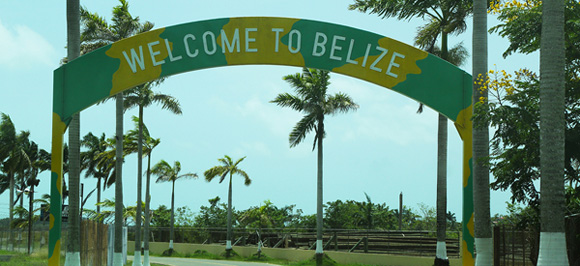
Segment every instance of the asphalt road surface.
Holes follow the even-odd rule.
[[[213,260],[199,259],[187,258],[165,257],[156,257],[150,256],[150,262],[155,263],[162,264],[170,266],[227,266],[257,266],[276,265],[274,264],[263,263],[251,262],[233,261]],[[128,260],[133,260],[133,256],[128,256]]]

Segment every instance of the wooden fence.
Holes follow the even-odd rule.
[[[98,266],[107,265],[108,226],[108,225],[88,220],[83,220],[81,223],[81,249],[80,253],[81,261],[81,265],[87,265]]]
[[[377,230],[349,230],[325,229],[323,236],[324,249],[337,251],[392,254],[423,256],[435,256],[436,250],[436,239],[435,232],[425,231],[399,231]],[[239,246],[256,245],[260,239],[265,247],[284,248],[315,249],[316,233],[313,229],[287,229],[270,228],[266,229],[233,229],[233,244]],[[192,228],[176,227],[174,243],[192,243],[205,244],[216,243],[221,244],[225,243],[226,233],[226,228]],[[449,257],[460,257],[460,232],[449,232],[447,241],[447,252]],[[169,228],[151,228],[151,241],[169,242]],[[134,233],[130,227],[129,239],[133,238]]]

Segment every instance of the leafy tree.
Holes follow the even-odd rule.
[[[205,171],[204,174],[206,181],[211,182],[215,178],[219,176],[219,183],[222,183],[229,174],[228,201],[227,227],[226,250],[227,256],[231,256],[230,255],[232,248],[231,244],[232,236],[232,175],[237,174],[244,178],[244,183],[247,187],[251,184],[251,180],[246,172],[237,167],[246,157],[243,157],[234,162],[228,155],[225,155],[224,158],[217,159],[222,165],[215,166]]]
[[[539,193],[533,182],[540,177],[540,150],[538,140],[540,136],[539,78],[537,74],[525,69],[521,69],[512,74],[490,69],[487,80],[482,80],[490,94],[489,99],[481,99],[489,102],[490,110],[486,113],[475,113],[474,120],[478,125],[479,120],[487,119],[496,130],[491,143],[492,151],[489,162],[496,181],[492,183],[492,188],[504,190],[510,189],[512,193],[512,201],[532,205],[539,205]],[[580,145],[577,138],[580,129],[576,122],[580,120],[580,110],[577,103],[580,96],[580,47],[576,44],[580,43],[580,36],[572,33],[580,32],[580,24],[574,22],[580,19],[580,3],[568,1],[566,7],[566,31],[573,34],[566,34],[566,72],[565,119],[566,123],[565,144],[565,159],[564,176],[566,184],[574,189],[578,188],[579,177]],[[489,30],[510,39],[510,45],[504,53],[504,57],[516,52],[530,53],[539,49],[541,11],[542,7],[538,1],[528,2],[509,2],[495,6],[493,11],[504,22]]]
[[[152,211],[151,224],[156,227],[170,227],[171,221],[171,209],[169,209],[164,205],[160,205],[157,209]]]
[[[179,161],[175,161],[173,166],[163,160],[154,165],[150,172],[158,177],[155,183],[168,182],[172,182],[171,207],[171,215],[170,234],[170,238],[169,253],[171,254],[173,251],[174,229],[174,215],[175,211],[174,202],[174,193],[175,183],[177,180],[189,178],[198,178],[197,174],[191,173],[180,174],[181,170],[181,164]]]
[[[540,136],[539,141],[541,182],[542,192],[541,201],[542,217],[542,234],[540,242],[540,256],[538,265],[567,265],[564,236],[564,177],[567,164],[567,150],[566,143],[569,139],[567,135],[566,117],[569,111],[565,109],[566,95],[575,94],[577,90],[570,89],[570,81],[576,80],[578,76],[577,63],[579,59],[578,54],[578,14],[577,10],[579,3],[575,1],[531,1],[524,4],[518,1],[502,6],[498,6],[500,17],[505,22],[491,30],[499,31],[500,35],[507,36],[511,43],[505,54],[517,51],[527,53],[540,49],[540,65],[541,69],[540,88]],[[557,244],[557,248],[552,248],[550,252],[545,249],[547,241]],[[549,237],[552,240],[541,240]],[[573,34],[563,34],[570,31]]]
[[[336,229],[358,229],[364,222],[365,215],[359,206],[358,202],[352,200],[348,200],[344,202],[340,200],[337,200],[333,202],[327,202],[325,210],[325,223],[326,227]]]
[[[359,106],[347,95],[343,93],[339,93],[332,95],[327,94],[330,76],[328,71],[315,69],[303,68],[302,73],[297,73],[293,75],[287,75],[283,79],[288,82],[295,91],[296,95],[285,93],[280,94],[271,102],[283,107],[288,107],[300,112],[304,112],[305,116],[296,124],[289,136],[290,148],[294,147],[302,142],[308,133],[314,130],[315,134],[313,146],[313,151],[318,145],[317,168],[317,231],[316,262],[318,266],[322,265],[323,249],[322,239],[323,217],[323,139],[326,134],[324,126],[324,120],[326,115],[333,115],[339,113],[345,113],[356,110]]]
[[[484,81],[490,96],[487,100],[489,107],[488,111],[481,109],[476,110],[473,123],[477,124],[484,120],[496,129],[490,141],[491,153],[489,159],[491,173],[497,178],[491,184],[491,188],[498,190],[510,189],[512,193],[511,197],[512,201],[535,205],[539,205],[539,193],[533,182],[540,177],[539,168],[540,163],[539,156],[539,145],[538,140],[540,136],[539,121],[539,80],[536,74],[526,69],[515,72],[514,76],[504,71],[489,70],[488,79]],[[569,125],[573,125],[573,117],[568,117]]]
[[[216,197],[207,201],[211,204],[208,206],[201,206],[199,215],[195,216],[195,221],[194,223],[196,227],[209,228],[220,228],[227,227],[228,206],[223,203],[219,203],[221,197]],[[236,212],[232,211],[235,216]],[[233,218],[233,220],[237,220],[237,218]]]

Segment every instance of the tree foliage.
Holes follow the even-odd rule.
[[[496,129],[490,143],[491,149],[489,164],[496,179],[491,185],[494,190],[512,190],[512,202],[523,202],[536,209],[539,202],[539,191],[534,182],[540,178],[539,141],[540,137],[539,80],[538,75],[526,69],[521,69],[512,75],[504,71],[490,70],[487,77],[479,77],[478,82],[485,85],[481,88],[489,91],[489,99],[480,98],[480,102],[489,102],[489,112],[475,112],[474,120],[475,126],[488,122]],[[565,18],[566,44],[566,106],[565,117],[566,121],[565,162],[565,178],[568,188],[567,196],[568,206],[579,193],[580,155],[580,110],[579,106],[580,88],[580,2],[569,0],[566,6]],[[494,5],[491,11],[503,22],[489,30],[509,39],[510,44],[504,53],[504,57],[516,52],[527,54],[538,50],[541,31],[541,1],[527,0]],[[569,207],[568,214],[574,209]]]

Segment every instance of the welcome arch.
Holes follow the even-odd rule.
[[[463,142],[463,237],[462,250],[463,264],[472,265],[474,247],[472,181],[472,126],[471,122],[472,106],[472,76],[443,60],[426,52],[384,36],[362,30],[340,25],[310,20],[272,17],[241,17],[217,19],[187,23],[154,30],[119,41],[78,58],[54,70],[52,139],[51,194],[49,238],[49,265],[57,265],[60,260],[62,189],[62,162],[63,136],[73,115],[106,98],[151,80],[180,73],[215,67],[258,64],[295,66],[322,69],[364,80],[392,90],[425,104],[454,122]]]

